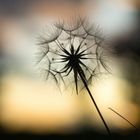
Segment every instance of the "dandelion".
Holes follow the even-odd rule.
[[[104,54],[105,40],[102,36],[102,34],[100,30],[99,31],[99,27],[90,25],[86,20],[81,20],[80,18],[75,20],[70,23],[64,23],[59,22],[58,24],[51,25],[47,30],[46,29],[42,36],[40,36],[38,45],[40,46],[37,60],[38,60],[37,64],[39,65],[41,70],[43,70],[45,75],[45,79],[49,79],[50,75],[54,80],[57,83],[58,87],[60,82],[62,82],[65,86],[67,83],[74,83],[77,95],[79,92],[80,87],[82,84],[82,88],[86,89],[92,101],[95,106],[98,113],[109,135],[110,131],[97,105],[89,88],[89,84],[93,83],[92,82],[92,79],[99,74],[103,73],[102,69],[104,69],[108,71],[104,58]]]

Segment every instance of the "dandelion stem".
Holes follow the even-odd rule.
[[[84,73],[81,67],[79,65],[79,73],[78,73],[87,91],[93,103],[94,104],[97,111],[106,129],[109,135],[111,135],[110,129],[109,128],[103,117],[103,116],[100,111],[98,106],[91,93],[90,89],[89,89],[87,84],[86,79],[84,76]]]

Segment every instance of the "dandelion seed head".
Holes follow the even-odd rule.
[[[39,46],[39,52],[41,52],[37,54],[38,58],[37,65],[41,71],[44,71],[44,76],[46,80],[53,77],[54,81],[59,85],[60,81],[61,82],[65,85],[73,84],[76,85],[76,88],[82,88],[83,84],[81,84],[80,80],[79,72],[83,72],[83,76],[84,76],[87,82],[87,84],[91,84],[93,78],[102,73],[101,70],[102,68],[107,69],[103,56],[104,50],[103,43],[104,45],[104,39],[101,35],[101,34],[100,30],[98,26],[91,26],[86,21],[79,18],[76,22],[68,24],[69,23],[65,24],[64,22],[60,22],[57,24],[52,25],[52,27],[45,31],[45,32],[41,37],[40,35]]]

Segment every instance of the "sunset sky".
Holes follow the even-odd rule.
[[[20,0],[5,0],[0,2],[0,41],[3,53],[2,57],[3,67],[1,69],[3,70],[2,77],[2,92],[0,95],[0,99],[2,108],[0,112],[0,122],[7,131],[15,132],[24,131],[35,133],[52,133],[50,132],[66,133],[87,124],[98,130],[105,132],[104,127],[90,99],[86,93],[86,91],[77,95],[71,90],[60,93],[57,86],[52,82],[42,81],[36,73],[34,65],[34,55],[37,50],[37,36],[41,33],[45,26],[49,25],[61,18],[65,20],[76,12],[79,12],[80,15],[84,17],[88,16],[91,22],[100,25],[102,31],[105,36],[108,36],[112,39],[129,34],[136,26],[136,3],[131,0],[111,0],[105,1],[101,0],[97,1],[86,1],[80,4],[73,2],[61,0],[58,3],[56,2],[33,0],[24,1]],[[96,80],[90,88],[101,111],[112,131],[117,131],[120,133],[124,130],[135,130],[131,125],[108,109],[110,107],[117,111],[125,117],[136,126],[140,126],[140,116],[139,118],[140,111],[139,104],[134,102],[132,99],[134,90],[131,82],[122,77],[122,60],[111,55],[107,57],[111,59],[110,66],[112,71],[112,75],[107,75]],[[140,89],[136,90],[140,91]]]

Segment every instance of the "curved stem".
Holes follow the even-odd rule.
[[[81,68],[80,69],[79,73],[78,73],[81,79],[82,79],[82,81],[94,105],[95,105],[95,107],[108,133],[110,135],[111,133],[109,128],[103,117],[103,115],[101,113],[98,106],[91,93],[91,91],[89,89],[85,78],[84,75],[83,75],[84,74]],[[82,73],[83,73],[83,74]]]

